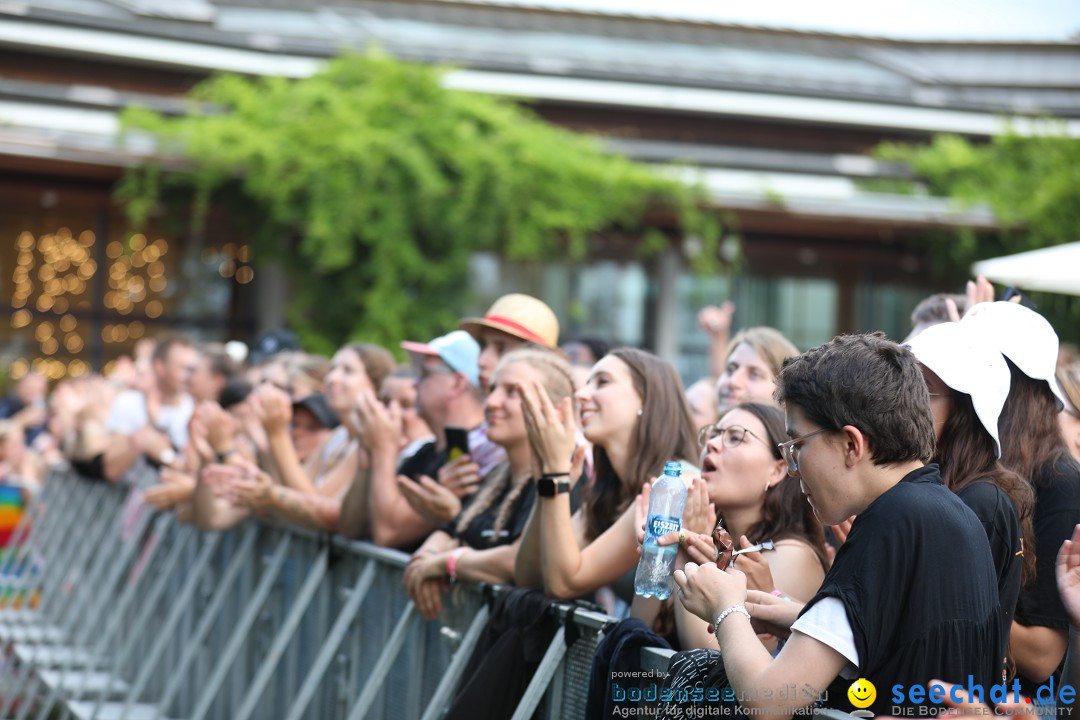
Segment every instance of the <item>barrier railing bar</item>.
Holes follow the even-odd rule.
[[[111,573],[105,588],[109,588],[121,580],[120,575],[130,560],[134,560],[133,567],[139,563],[138,553],[146,524],[154,517],[153,527],[145,557],[148,566],[161,547],[164,534],[171,517],[163,515],[153,516],[149,513],[141,518],[137,526],[139,531],[132,536],[123,553],[115,571]],[[40,707],[36,720],[47,720],[54,706],[66,692],[72,698],[83,697],[89,679],[97,669],[96,664],[88,664],[70,690],[65,691],[65,681],[70,668],[68,663],[63,663],[57,670],[55,681],[51,688],[46,702]],[[87,622],[83,631],[79,633],[71,646],[77,648],[87,644],[87,639],[94,631],[101,619],[100,615],[109,609],[109,596],[107,592],[100,592],[102,597],[92,619]],[[136,581],[126,584],[114,608],[116,616],[126,616],[130,605],[144,577],[144,572]],[[99,642],[95,644],[95,650],[100,653],[111,640],[111,633],[106,631]],[[102,694],[109,694],[108,683]],[[112,629],[120,627],[114,622]]]
[[[373,670],[364,686],[363,690],[351,709],[347,720],[360,720],[364,718],[382,688],[384,680],[403,645],[407,634],[412,623],[417,617],[414,604],[410,600],[406,605],[383,651],[376,662]]]
[[[64,533],[63,528],[59,526],[56,530],[58,537],[55,556],[51,558],[48,567],[54,567],[55,571],[44,576],[40,585],[41,599],[37,613],[22,613],[16,616],[16,620],[24,620],[33,615],[45,618],[53,616],[53,607],[62,601],[62,589],[79,549],[90,549],[92,545],[84,542],[90,538],[83,537],[84,544],[80,544],[76,533]],[[93,518],[106,497],[106,488],[96,487],[91,490],[86,502],[63,521],[70,527],[84,527],[89,523],[79,524],[70,524]],[[94,527],[92,531],[102,534],[108,529],[107,523],[97,523],[103,527]],[[22,588],[31,596],[35,588]]]
[[[303,586],[276,636],[252,682],[239,711],[234,715],[234,720],[247,720],[255,708],[259,698],[273,674],[287,645],[291,640],[310,602],[328,570],[328,550],[323,549],[308,574]]]
[[[241,543],[226,568],[200,621],[183,652],[180,660],[160,700],[153,720],[160,720],[164,709],[170,705],[182,684],[189,665],[194,659],[200,646],[220,613],[236,579],[244,565],[250,558],[258,528],[253,524],[249,524]]]
[[[453,692],[457,687],[458,683],[488,621],[490,614],[490,608],[485,603],[473,619],[470,625],[432,697],[427,710],[420,720],[437,720],[444,714]]]
[[[268,566],[263,572],[254,594],[241,619],[235,628],[224,651],[218,661],[192,715],[190,720],[203,720],[226,677],[250,629],[276,581],[285,560],[285,556],[292,539],[290,534],[282,533]]]
[[[375,579],[377,560],[369,559],[350,592],[347,601],[340,611],[336,621],[324,640],[322,646],[286,716],[286,720],[300,720],[308,706],[347,633],[350,626]]]
[[[173,630],[185,612],[189,611],[191,599],[209,565],[210,560],[220,541],[220,534],[214,533],[205,540],[193,567],[188,570],[188,576],[179,594],[172,601],[172,607],[164,623],[157,631],[157,636],[149,652],[141,662],[140,670],[125,699],[121,717],[126,717],[135,699],[141,695],[154,671],[160,658],[172,636]],[[114,672],[124,663],[137,644],[138,634],[132,633],[114,658],[112,665]],[[96,717],[104,704],[105,698],[101,696],[96,703],[91,717]]]
[[[557,630],[548,648],[513,715],[511,720],[527,720],[532,717],[555,673],[560,666],[567,652],[565,628],[561,625]]]

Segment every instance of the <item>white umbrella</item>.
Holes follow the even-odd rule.
[[[977,262],[972,267],[973,273],[983,275],[995,282],[1025,290],[1034,290],[1076,295],[1080,295],[1080,241]]]

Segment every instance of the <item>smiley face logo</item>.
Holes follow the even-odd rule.
[[[853,706],[860,709],[869,707],[876,700],[876,688],[870,681],[864,678],[859,678],[848,688],[847,695],[849,700]]]

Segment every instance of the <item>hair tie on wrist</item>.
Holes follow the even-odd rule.
[[[457,564],[460,558],[468,549],[466,546],[461,546],[451,552],[447,559],[446,566],[447,573],[452,582],[457,580]]]

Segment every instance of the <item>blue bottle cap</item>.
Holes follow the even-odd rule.
[[[682,466],[681,462],[675,461],[668,461],[665,465],[663,474],[672,477],[680,477]]]

